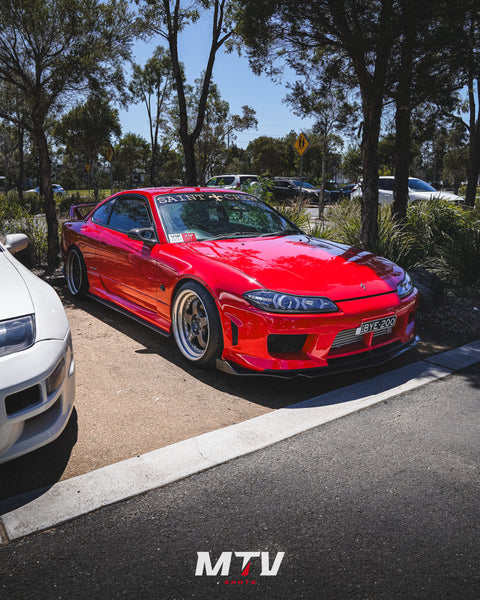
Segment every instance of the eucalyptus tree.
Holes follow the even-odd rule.
[[[67,152],[82,159],[82,163],[88,165],[88,170],[93,186],[95,199],[98,200],[99,196],[98,184],[96,173],[99,156],[104,154],[109,144],[113,141],[113,137],[120,137],[121,129],[118,110],[111,107],[108,98],[94,94],[88,97],[84,103],[76,106],[63,116],[55,128],[55,137],[66,146]]]
[[[445,151],[443,165],[443,172],[444,178],[452,182],[454,194],[458,194],[459,189],[461,182],[465,180],[467,176],[468,156],[468,147],[466,131],[463,127],[458,125],[451,129],[445,137]]]
[[[200,182],[204,182],[208,175],[214,175],[213,170],[222,168],[225,158],[225,154],[230,144],[235,142],[237,133],[246,130],[257,127],[258,122],[255,116],[255,110],[248,106],[242,106],[242,114],[231,114],[229,103],[222,98],[218,86],[212,82],[206,107],[204,124],[196,145],[196,160]],[[190,103],[195,107],[198,97],[197,93],[194,89],[190,97]],[[201,86],[201,81],[196,82]]]
[[[349,144],[346,150],[343,154],[342,159],[341,169],[344,175],[348,178],[350,182],[358,182],[362,171],[361,152],[359,147],[352,144]]]
[[[352,73],[361,99],[363,183],[361,242],[366,248],[375,249],[378,229],[378,172],[377,151],[386,86],[389,61],[394,40],[394,0],[298,0],[294,2],[275,0],[260,3],[256,0],[236,0],[237,33],[249,49],[249,56],[256,73],[264,72],[269,64],[272,75],[278,73],[278,59],[285,61],[300,73],[317,70],[321,77],[324,72]]]
[[[346,72],[352,75],[361,98],[363,183],[361,243],[368,248],[375,249],[377,236],[378,192],[378,144],[384,106],[388,102],[395,103],[396,143],[396,213],[400,218],[405,214],[408,195],[408,171],[410,164],[412,109],[424,102],[436,103],[445,112],[454,96],[453,91],[465,82],[469,82],[470,118],[468,125],[471,135],[472,175],[468,180],[474,181],[473,165],[480,162],[480,121],[475,114],[475,101],[480,101],[476,85],[479,73],[479,0],[423,0],[299,0],[292,2],[273,0],[262,2],[255,0],[236,0],[238,25],[237,32],[247,46],[250,59],[257,72],[264,72],[268,65],[273,76],[279,72],[279,59],[294,68],[300,75],[315,72],[326,79],[335,71],[342,80]]]
[[[464,35],[464,30],[467,6],[470,0],[458,0],[454,4],[448,0],[398,0],[395,43],[389,68],[387,97],[393,98],[395,109],[395,171],[393,212],[398,221],[406,217],[408,198],[408,177],[414,154],[412,121],[413,113],[425,105],[433,118],[439,121],[443,115],[452,111],[455,103],[456,92],[463,84],[460,65],[462,61],[463,50],[460,41]],[[431,128],[428,119],[425,125],[426,129]],[[436,111],[430,110],[433,105]]]
[[[292,90],[285,100],[292,105],[294,112],[300,116],[311,116],[315,118],[313,130],[320,139],[321,155],[321,201],[323,207],[325,200],[327,155],[329,155],[330,145],[334,138],[334,134],[352,132],[354,127],[357,123],[359,107],[351,98],[346,85],[331,77],[327,78],[323,77],[317,79],[315,71],[312,78],[308,77],[306,82],[297,81],[294,85],[290,86]]]
[[[83,93],[89,88],[97,91],[106,87],[122,88],[124,84],[122,69],[123,61],[129,57],[132,34],[132,15],[126,0],[31,0],[0,0],[0,83],[16,100],[22,111],[16,112],[0,104],[0,117],[25,128],[31,135],[38,149],[40,186],[44,199],[48,233],[48,264],[51,269],[58,264],[59,256],[58,224],[51,182],[51,160],[46,128],[47,120],[56,115],[69,103],[76,94]]]
[[[127,188],[137,187],[142,174],[146,172],[149,157],[151,150],[149,143],[144,138],[133,133],[128,133],[119,140],[115,147],[115,159],[113,163],[113,172],[115,180],[121,182],[122,185]]]
[[[467,105],[468,115],[464,123],[469,136],[468,151],[467,176],[466,204],[474,207],[480,170],[480,7],[477,0],[469,0],[468,5],[468,10],[462,45],[465,55],[463,63],[467,93]]]
[[[230,16],[230,8],[232,0],[193,0],[185,6],[181,0],[135,0],[139,7],[144,30],[160,35],[166,40],[171,58],[177,98],[179,122],[178,133],[184,154],[186,185],[197,185],[197,173],[195,155],[195,146],[203,128],[209,93],[213,75],[213,70],[217,53],[231,38],[234,31]],[[179,34],[188,26],[198,21],[202,15],[210,19],[210,29],[205,68],[203,72],[202,82],[195,113],[189,113],[187,96],[188,84],[185,79],[180,56],[180,45]]]
[[[281,176],[296,175],[298,171],[297,160],[298,155],[295,150],[293,144],[294,140],[290,139],[287,145],[284,139],[275,138],[268,136],[259,136],[249,143],[246,150],[250,158],[251,163],[252,173],[256,173],[268,176]]]
[[[160,153],[160,142],[159,138],[160,132],[167,128],[168,114],[171,110],[171,105],[174,92],[174,80],[172,64],[169,54],[162,46],[158,46],[155,50],[152,57],[146,62],[143,68],[134,63],[132,77],[128,88],[135,103],[143,103],[147,113],[149,127],[151,151],[149,175],[150,185],[154,186],[159,184],[158,180]],[[183,71],[183,65],[180,66]]]

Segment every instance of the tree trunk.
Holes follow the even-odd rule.
[[[51,163],[48,145],[42,121],[34,121],[33,133],[34,139],[38,149],[39,157],[39,167],[40,189],[44,199],[44,205],[47,227],[47,244],[48,242],[47,257],[48,267],[51,271],[58,266],[60,249],[58,234],[58,222],[51,180]]]
[[[183,68],[180,63],[178,53],[178,34],[180,30],[179,7],[180,3],[177,1],[172,15],[169,0],[163,0],[163,6],[165,10],[168,29],[168,39],[179,109],[179,133],[184,152],[186,185],[197,186],[197,176],[195,156],[195,145],[202,131],[216,54],[219,49],[233,33],[233,31],[224,32],[225,0],[214,0],[212,4],[213,16],[210,49],[206,67],[203,73],[203,82],[198,103],[198,109],[194,129],[189,133],[188,113],[185,95],[185,88]]]
[[[187,135],[182,141],[183,148],[184,152],[185,166],[185,184],[188,186],[197,186],[197,174],[196,170],[195,149],[195,144],[191,136]]]
[[[158,163],[158,157],[159,151],[157,142],[154,142],[152,146],[151,158],[150,171],[150,184],[152,188],[158,185],[157,179]]]
[[[325,127],[322,142],[322,150],[321,173],[321,182],[322,180],[321,189],[320,199],[319,206],[319,218],[324,219],[325,198],[325,185],[326,167],[326,163],[327,141],[326,129]]]
[[[361,220],[360,241],[362,246],[371,251],[375,251],[377,247],[378,227],[378,146],[387,66],[392,44],[392,0],[382,0],[381,5],[381,10],[378,28],[375,64],[373,75],[363,57],[359,56],[357,46],[352,47],[351,56],[359,83],[362,101],[363,128],[361,145],[363,165],[363,193],[361,203]]]
[[[402,106],[398,106],[395,117],[396,136],[395,145],[395,177],[393,189],[394,200],[392,208],[393,216],[397,221],[401,221],[406,218],[409,195],[408,183],[410,163],[410,131],[411,109],[405,104]]]
[[[413,54],[416,35],[416,26],[415,7],[411,0],[406,0],[401,3],[402,17],[402,27],[403,37],[401,50],[400,69],[397,91],[395,95],[396,108],[395,121],[396,130],[395,147],[395,177],[393,189],[394,200],[392,209],[394,218],[398,221],[402,221],[406,218],[409,196],[408,183],[410,163],[411,123],[411,97]]]
[[[475,205],[476,192],[480,168],[480,115],[476,115],[476,107],[474,91],[474,82],[473,77],[469,83],[469,90],[468,94],[469,102],[469,112],[470,114],[468,132],[469,130],[469,153],[467,167],[467,184],[465,204],[472,207]],[[477,100],[478,110],[480,114],[480,83],[477,78]]]
[[[96,158],[92,158],[91,163],[92,181],[94,194],[94,198],[95,202],[98,202],[99,198],[99,187],[97,177],[96,161],[97,162]]]
[[[196,168],[195,161],[194,144],[191,139],[188,132],[189,127],[188,120],[187,102],[185,96],[185,89],[183,69],[180,63],[178,52],[178,42],[179,20],[177,8],[172,16],[170,10],[170,5],[167,0],[163,0],[163,4],[167,15],[168,29],[168,40],[172,65],[172,69],[175,81],[175,87],[177,95],[179,114],[179,136],[184,151],[185,169],[185,185],[196,185]]]
[[[378,159],[377,155],[382,107],[381,97],[373,101],[370,97],[362,102],[364,120],[362,140],[363,177],[361,207],[361,224],[360,239],[362,247],[374,252],[377,246],[378,226],[378,200],[379,196],[378,181]]]
[[[20,126],[17,126],[18,136],[18,147],[19,163],[17,185],[17,190],[20,203],[23,203],[23,190],[24,168],[24,128]]]

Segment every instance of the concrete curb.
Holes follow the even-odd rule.
[[[154,489],[274,444],[283,440],[442,378],[480,361],[480,340],[456,349],[369,379],[260,416],[241,423],[195,437],[56,484],[34,499],[0,516],[0,543],[5,543],[54,526],[106,506]]]

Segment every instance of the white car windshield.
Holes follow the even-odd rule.
[[[175,243],[207,240],[212,239],[225,239],[274,235],[284,235],[302,233],[292,223],[268,206],[254,197],[246,194],[215,192],[201,192],[197,193],[175,193],[156,196],[156,206],[168,240]]]

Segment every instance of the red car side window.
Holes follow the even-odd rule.
[[[111,210],[113,205],[113,201],[109,201],[101,205],[94,213],[91,218],[92,222],[101,225],[105,226],[107,225]]]
[[[137,228],[147,228],[152,226],[151,220],[149,214],[146,204],[142,200],[135,198],[125,198],[121,197],[116,199],[108,224],[109,227],[125,234],[132,229]]]

